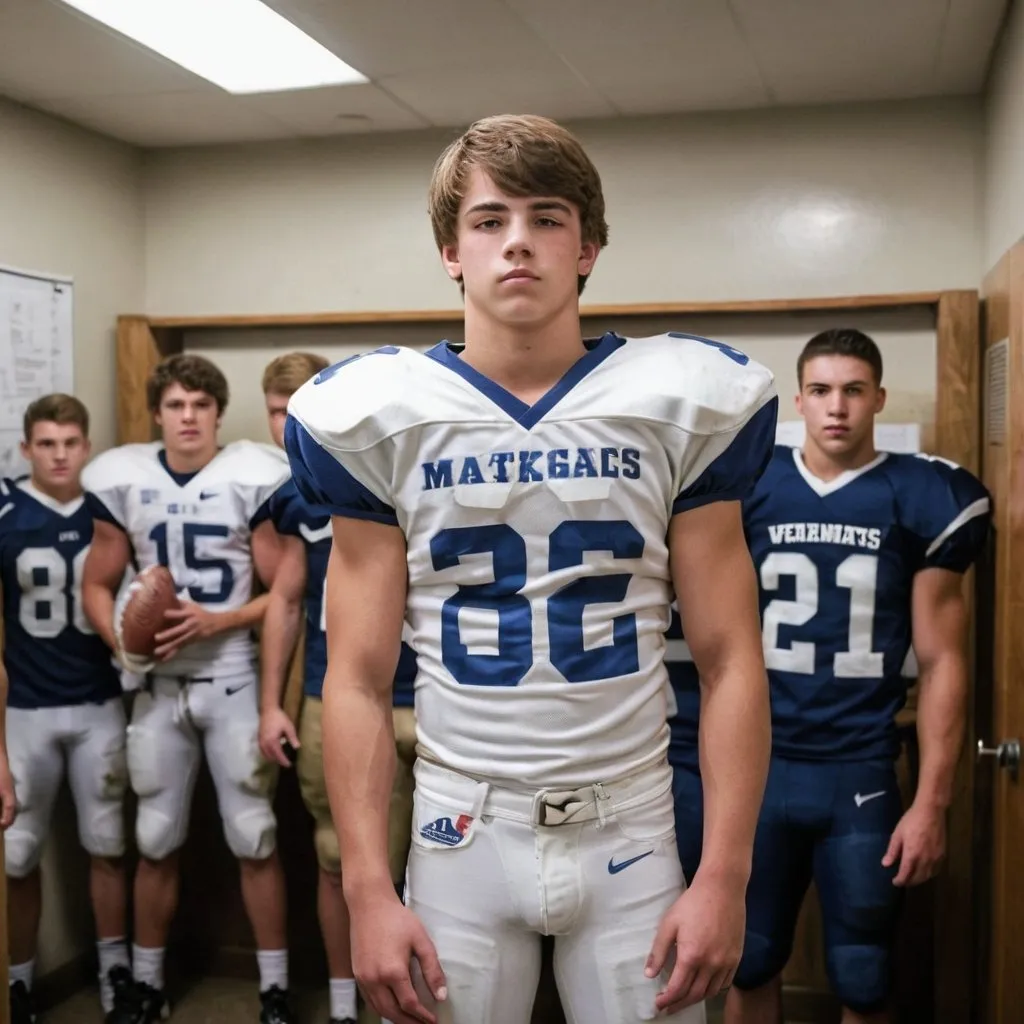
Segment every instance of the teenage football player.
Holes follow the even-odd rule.
[[[725,1007],[728,1024],[778,1024],[782,1021],[781,972],[790,956],[798,913],[812,877],[821,903],[826,965],[831,987],[843,1006],[843,1024],[885,1024],[892,987],[892,949],[903,891],[934,876],[945,852],[945,820],[964,731],[968,673],[963,575],[982,551],[990,523],[990,495],[973,475],[943,458],[876,451],[873,422],[885,405],[881,354],[872,339],[856,329],[833,329],[812,337],[799,357],[797,408],[807,425],[803,449],[780,446],[744,508],[744,525],[760,581],[764,649],[771,689],[773,732],[772,759],[754,847],[745,950]],[[680,852],[687,870],[698,869],[701,811],[696,722],[705,713],[696,669],[680,646],[673,672],[678,713],[672,724]],[[900,746],[895,717],[907,700],[908,681],[903,669],[911,644],[918,663],[920,773],[912,804],[904,809],[894,769]]]
[[[147,675],[147,685],[135,698],[127,748],[130,782],[138,798],[137,842],[141,857],[135,880],[134,983],[117,1002],[110,1024],[145,1024],[167,1014],[163,964],[166,939],[177,901],[179,853],[187,834],[191,799],[202,753],[212,773],[227,845],[239,860],[244,901],[255,936],[260,973],[261,1023],[289,1022],[284,881],[276,849],[276,824],[271,804],[275,769],[261,757],[258,747],[258,685],[252,629],[261,621],[268,595],[253,598],[254,571],[269,588],[280,540],[260,510],[288,475],[288,466],[263,446],[241,440],[220,448],[217,429],[228,400],[228,385],[221,371],[205,358],[188,354],[172,356],[157,366],[147,385],[147,398],[163,440],[114,448],[91,462],[82,478],[95,522],[94,542],[85,567],[84,596],[87,616],[127,669]],[[139,570],[158,563],[170,569],[183,600],[181,610],[170,612],[151,664],[121,649],[115,599],[130,563]]]
[[[567,1019],[593,1024],[704,1020],[703,999],[727,987],[743,946],[745,886],[768,758],[769,713],[752,566],[738,506],[770,457],[778,408],[772,374],[729,346],[681,334],[633,340],[611,333],[583,339],[578,297],[608,237],[599,175],[577,139],[544,117],[499,116],[476,123],[447,149],[435,167],[428,206],[443,265],[465,294],[465,346],[443,342],[426,352],[389,346],[331,367],[302,387],[291,400],[285,439],[299,490],[335,516],[326,592],[328,664],[324,690],[324,758],[351,919],[355,973],[373,1006],[391,1022],[526,1024],[535,995],[543,934],[555,935],[554,967]],[[702,724],[708,825],[701,868],[686,893],[675,844],[663,653],[672,588],[686,617],[693,654],[710,683]],[[395,895],[388,869],[388,801],[395,764],[390,694],[405,622],[418,659],[415,811],[404,906]]]

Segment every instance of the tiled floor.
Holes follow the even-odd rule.
[[[173,1008],[171,1020],[174,1024],[257,1024],[259,1009],[254,983],[250,981],[217,978],[198,981],[186,991],[181,993]],[[101,1024],[102,1018],[97,993],[93,990],[86,990],[45,1014],[40,1020],[40,1024]],[[327,992],[300,992],[295,993],[294,1001],[300,1024],[327,1024]],[[710,1011],[707,1024],[720,1024],[720,1013]],[[370,1024],[372,1017],[366,1016],[360,1024]]]

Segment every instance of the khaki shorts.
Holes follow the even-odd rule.
[[[324,779],[322,733],[322,703],[320,699],[307,697],[304,701],[299,726],[299,748],[297,768],[303,801],[315,822],[315,845],[318,863],[324,871],[334,874],[340,873],[340,850],[333,823]],[[402,883],[411,841],[411,826],[413,806],[413,770],[416,740],[414,710],[410,707],[395,707],[393,711],[397,761],[389,814],[389,863],[392,880],[396,885]]]

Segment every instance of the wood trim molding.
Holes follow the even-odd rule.
[[[938,305],[943,292],[917,292],[856,296],[711,302],[688,302],[592,305],[580,307],[583,319],[591,317],[662,315],[751,314],[781,312],[802,312],[879,309]],[[415,310],[327,312],[303,314],[176,316],[132,316],[136,320],[145,320],[153,328],[181,330],[321,326],[382,323],[425,323],[458,321],[463,317],[463,309]]]

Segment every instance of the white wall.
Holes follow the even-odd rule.
[[[144,297],[141,155],[135,150],[0,98],[0,264],[73,276],[75,285],[75,391],[90,407],[93,439],[101,448],[109,445],[115,438],[114,336],[117,314],[140,311]]]
[[[110,445],[115,438],[114,328],[117,314],[140,309],[143,302],[143,227],[140,156],[129,148],[0,99],[0,260],[3,264],[73,276],[75,283],[75,391],[91,409],[93,439],[99,450]],[[57,822],[44,859],[44,916],[41,930],[38,969],[42,975],[92,946],[88,892],[69,801],[58,804]]]
[[[983,274],[993,267],[1008,249],[1024,236],[1024,3],[1018,1],[1014,5],[1002,36],[993,64],[985,112],[985,178]]]
[[[584,297],[590,303],[792,297],[977,287],[979,276],[983,121],[977,101],[953,100],[582,123],[575,126],[603,175],[612,237]],[[157,151],[146,156],[146,312],[156,315],[245,314],[318,311],[458,308],[459,293],[441,272],[425,213],[427,184],[434,160],[450,135],[419,133],[401,136],[312,140],[295,144]]]

